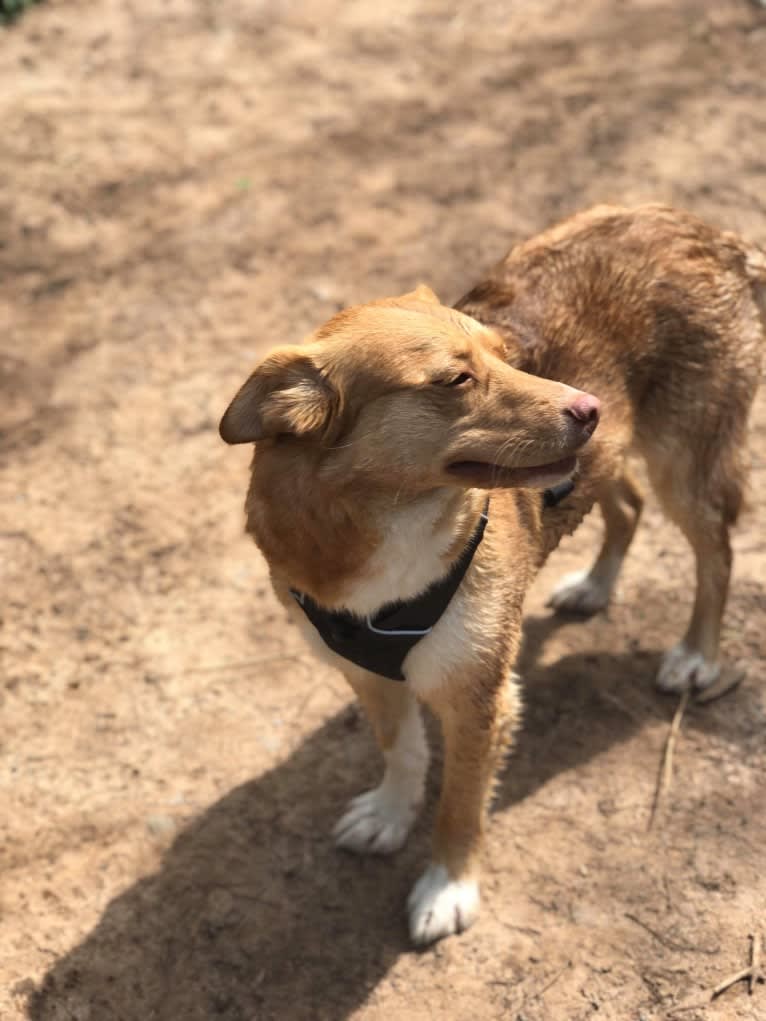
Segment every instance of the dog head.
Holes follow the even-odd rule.
[[[561,383],[523,373],[506,364],[504,344],[497,333],[464,314],[443,306],[429,289],[422,286],[410,294],[351,308],[337,314],[300,346],[278,347],[257,367],[234,397],[219,426],[226,443],[257,443],[256,463],[289,455],[292,468],[314,472],[323,483],[357,484],[414,492],[445,485],[468,487],[546,487],[570,475],[576,465],[576,451],[589,439],[598,422],[599,400]]]

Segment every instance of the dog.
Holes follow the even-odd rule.
[[[762,250],[672,208],[650,205],[632,209],[602,206],[575,216],[517,247],[453,307],[443,306],[430,288],[340,311],[299,346],[279,346],[250,374],[221,419],[220,434],[227,443],[255,443],[246,507],[247,528],[267,561],[275,593],[318,654],[343,672],[365,710],[386,763],[381,785],[353,800],[334,831],[337,845],[358,852],[391,853],[403,845],[422,801],[428,756],[418,702],[429,705],[440,721],[444,739],[444,772],[430,861],[408,898],[410,934],[418,945],[467,929],[479,912],[479,858],[493,778],[519,723],[521,699],[514,667],[520,645],[524,594],[552,548],[598,503],[606,526],[601,550],[589,572],[565,579],[550,600],[557,610],[592,613],[606,606],[640,517],[643,498],[628,465],[628,455],[641,454],[664,512],[682,529],[696,556],[696,599],[686,635],[663,658],[656,681],[664,692],[706,687],[717,679],[719,640],[731,566],[729,534],[741,508],[747,472],[746,426],[760,371],[766,325],[766,256]]]

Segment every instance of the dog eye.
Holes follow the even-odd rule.
[[[439,380],[435,381],[435,384],[440,386],[453,388],[462,386],[470,382],[474,381],[474,377],[468,372],[463,372],[449,379]]]

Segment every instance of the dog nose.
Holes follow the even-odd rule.
[[[584,427],[588,434],[592,433],[598,423],[600,415],[600,402],[596,397],[584,393],[577,396],[575,399],[564,411],[568,414]]]

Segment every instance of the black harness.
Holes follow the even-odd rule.
[[[424,593],[410,600],[391,602],[373,616],[359,617],[348,611],[328,610],[318,605],[310,596],[291,589],[291,593],[325,643],[333,652],[373,673],[398,681],[406,680],[402,670],[404,660],[414,645],[431,632],[447,608],[463,579],[482,540],[487,522],[489,500],[469,541],[445,577],[431,585]],[[553,507],[573,491],[574,483],[568,480],[543,492],[544,507]]]

